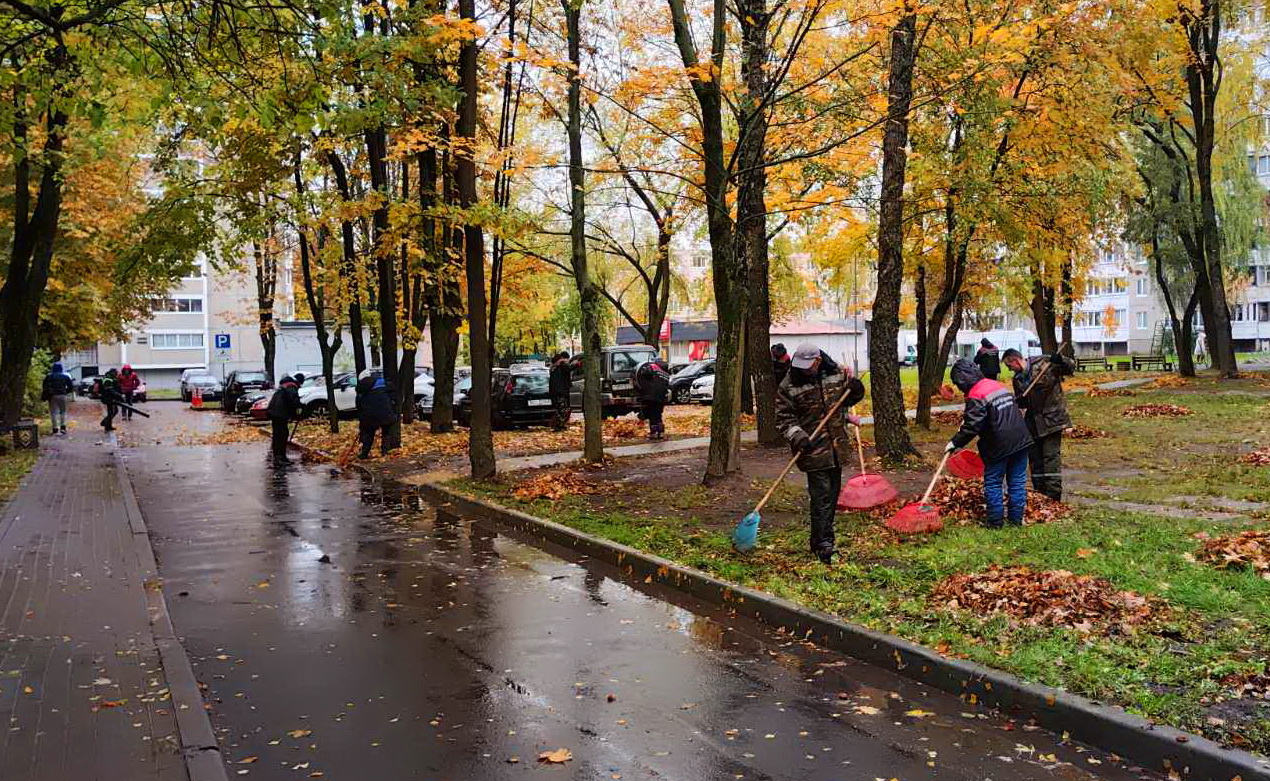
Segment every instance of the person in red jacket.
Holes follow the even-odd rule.
[[[133,370],[130,364],[125,364],[120,371],[118,378],[118,385],[125,404],[134,405],[134,396],[141,383],[141,379]],[[122,407],[122,420],[131,420],[133,416],[132,410],[128,407]]]

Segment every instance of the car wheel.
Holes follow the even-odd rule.
[[[328,406],[326,401],[320,400],[309,403],[306,408],[306,413],[311,417],[315,417],[320,416],[325,417],[328,413]]]
[[[673,390],[671,404],[683,404],[688,402],[689,388],[684,386],[682,386]]]

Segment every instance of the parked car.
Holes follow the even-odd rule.
[[[604,417],[617,417],[640,410],[641,406],[636,396],[633,380],[638,366],[657,357],[656,349],[647,345],[624,345],[601,348],[601,397],[602,413]],[[582,407],[583,375],[581,356],[576,356],[571,363],[573,383],[570,395],[570,406],[579,411]]]
[[[102,379],[102,375],[94,375],[82,378],[77,387],[77,394],[81,396],[92,398],[97,398],[97,383]]]
[[[137,403],[144,403],[148,401],[147,390],[147,385],[144,380],[141,380],[133,395],[133,401]]]
[[[249,390],[241,394],[235,401],[233,412],[239,415],[249,415],[253,405],[261,398],[270,396],[272,393],[272,389],[259,389],[255,390]]]
[[[190,401],[192,398],[192,390],[191,381],[196,377],[213,376],[207,368],[190,368],[182,371],[180,378],[179,388],[182,401]]]
[[[670,403],[675,404],[686,403],[689,399],[689,394],[693,383],[698,379],[708,375],[713,375],[715,368],[715,359],[710,359],[692,362],[675,373],[670,380]]]
[[[689,399],[692,403],[709,404],[713,403],[713,396],[715,380],[715,375],[709,374],[694,381],[691,386],[689,393]]]
[[[419,395],[416,400],[416,410],[417,418],[421,420],[430,419],[434,408],[434,389],[430,389],[427,393]],[[470,376],[455,381],[453,403],[456,414],[459,407],[470,391],[471,385],[471,380]]]
[[[299,392],[302,407],[308,416],[323,416],[327,414],[329,400],[326,384],[322,377],[307,378]],[[355,393],[356,375],[352,372],[344,372],[333,376],[336,409],[341,413],[348,413],[355,410]],[[315,381],[310,385],[310,379]]]
[[[491,423],[494,428],[508,428],[519,425],[549,424],[554,416],[548,385],[549,373],[542,368],[520,369],[500,369],[493,370],[491,381]],[[461,400],[456,400],[456,422],[469,427],[472,419],[471,397],[469,393],[464,393]]]
[[[218,401],[223,394],[223,385],[219,379],[209,374],[194,374],[182,381],[181,394],[182,400],[187,402],[192,401],[194,392],[197,388],[203,402]]]
[[[222,409],[227,412],[236,411],[236,405],[238,398],[247,392],[265,389],[272,387],[265,372],[250,370],[237,370],[229,373],[225,378],[221,400]]]
[[[243,398],[252,398],[248,411],[249,416],[252,420],[263,421],[268,419],[268,406],[275,391],[271,389],[248,394]]]

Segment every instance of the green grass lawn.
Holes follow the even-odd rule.
[[[180,398],[180,393],[179,389],[155,389],[151,390],[147,390],[147,394],[148,400],[176,400]]]
[[[0,455],[0,504],[6,503],[16,491],[22,478],[27,474],[37,459],[39,454],[37,450],[10,450]]]

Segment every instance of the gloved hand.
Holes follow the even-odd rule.
[[[944,450],[945,453],[951,453],[957,450],[958,448],[951,440],[946,446]]]
[[[799,431],[797,435],[791,440],[791,445],[796,451],[803,452],[807,452],[810,448],[810,438],[805,432]]]
[[[846,417],[847,422],[851,425],[858,427],[862,426],[861,425],[861,419],[858,415],[848,414]]]
[[[819,447],[826,440],[826,435],[822,433],[822,434],[813,439],[809,438],[800,445],[801,452],[808,453]]]
[[[1063,363],[1063,357],[1060,352],[1055,352],[1048,356],[1048,360],[1053,363],[1059,364]]]

